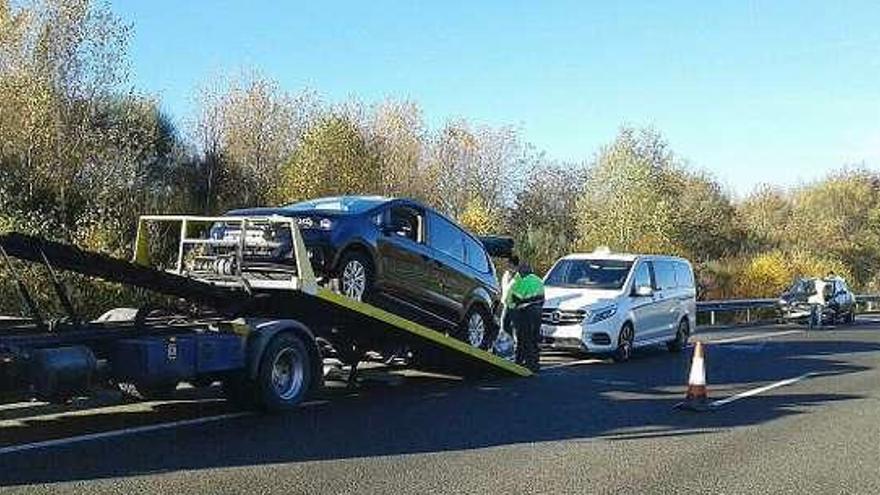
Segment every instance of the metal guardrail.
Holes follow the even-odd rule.
[[[697,313],[709,313],[710,325],[714,325],[716,313],[739,311],[746,311],[746,323],[751,322],[751,310],[774,308],[778,305],[778,298],[764,298],[760,299],[742,299],[697,301]],[[867,311],[873,311],[873,303],[880,302],[880,294],[862,294],[854,296],[857,303],[862,303],[867,305]]]
[[[746,322],[751,322],[751,311],[755,310],[773,308],[777,306],[778,298],[761,298],[759,299],[741,299],[697,301],[697,313],[709,313],[710,317],[710,325],[715,325],[715,315],[719,313],[739,311],[746,311]],[[862,303],[867,305],[867,312],[874,311],[874,303],[880,302],[880,294],[863,294],[855,296],[857,303]],[[32,319],[21,317],[0,316],[0,327],[5,326],[15,326],[30,323]]]

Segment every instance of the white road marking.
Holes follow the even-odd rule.
[[[802,381],[817,374],[818,373],[811,372],[800,376],[780,381],[750,390],[722,399],[711,402],[709,407],[719,407],[741,399],[753,396],[773,389],[789,385]]]
[[[34,402],[25,402],[5,404],[0,404],[0,411],[7,411],[23,409],[39,407],[45,406],[49,405],[49,403],[33,401]]]
[[[176,428],[203,424],[225,420],[253,416],[253,412],[240,412],[173,422],[142,426],[65,438],[49,440],[25,444],[15,445],[0,448],[0,456],[15,453],[27,451],[68,445],[104,439]]]
[[[704,344],[723,344],[758,339],[766,337],[772,337],[796,334],[805,333],[805,330],[787,330],[789,331],[773,332],[768,332],[757,334],[753,334],[742,336],[723,339],[703,341]]]
[[[568,362],[550,365],[542,365],[540,370],[549,370],[567,367],[589,364],[601,363],[604,360],[593,358],[591,359],[587,359]]]

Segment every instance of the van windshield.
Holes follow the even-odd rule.
[[[547,276],[544,285],[556,287],[583,288],[606,290],[618,290],[622,288],[629,272],[634,262],[621,260],[575,259],[564,259],[557,263]]]

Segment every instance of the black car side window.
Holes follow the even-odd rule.
[[[460,229],[453,224],[437,214],[431,214],[428,228],[429,232],[428,240],[431,247],[454,258],[459,261],[464,261],[464,245],[463,234]]]
[[[420,236],[422,221],[422,217],[420,213],[410,208],[402,207],[394,207],[389,210],[387,223],[385,227],[387,233],[412,240],[414,242],[420,242]]]
[[[466,257],[468,265],[481,273],[485,273],[489,272],[489,263],[486,252],[482,245],[475,240],[468,236],[465,236]]]

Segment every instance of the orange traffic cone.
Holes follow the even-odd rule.
[[[702,342],[697,341],[695,347],[689,376],[687,393],[684,401],[676,405],[676,408],[684,409],[692,411],[707,411],[709,408],[709,402],[706,383],[705,362],[703,346]]]

